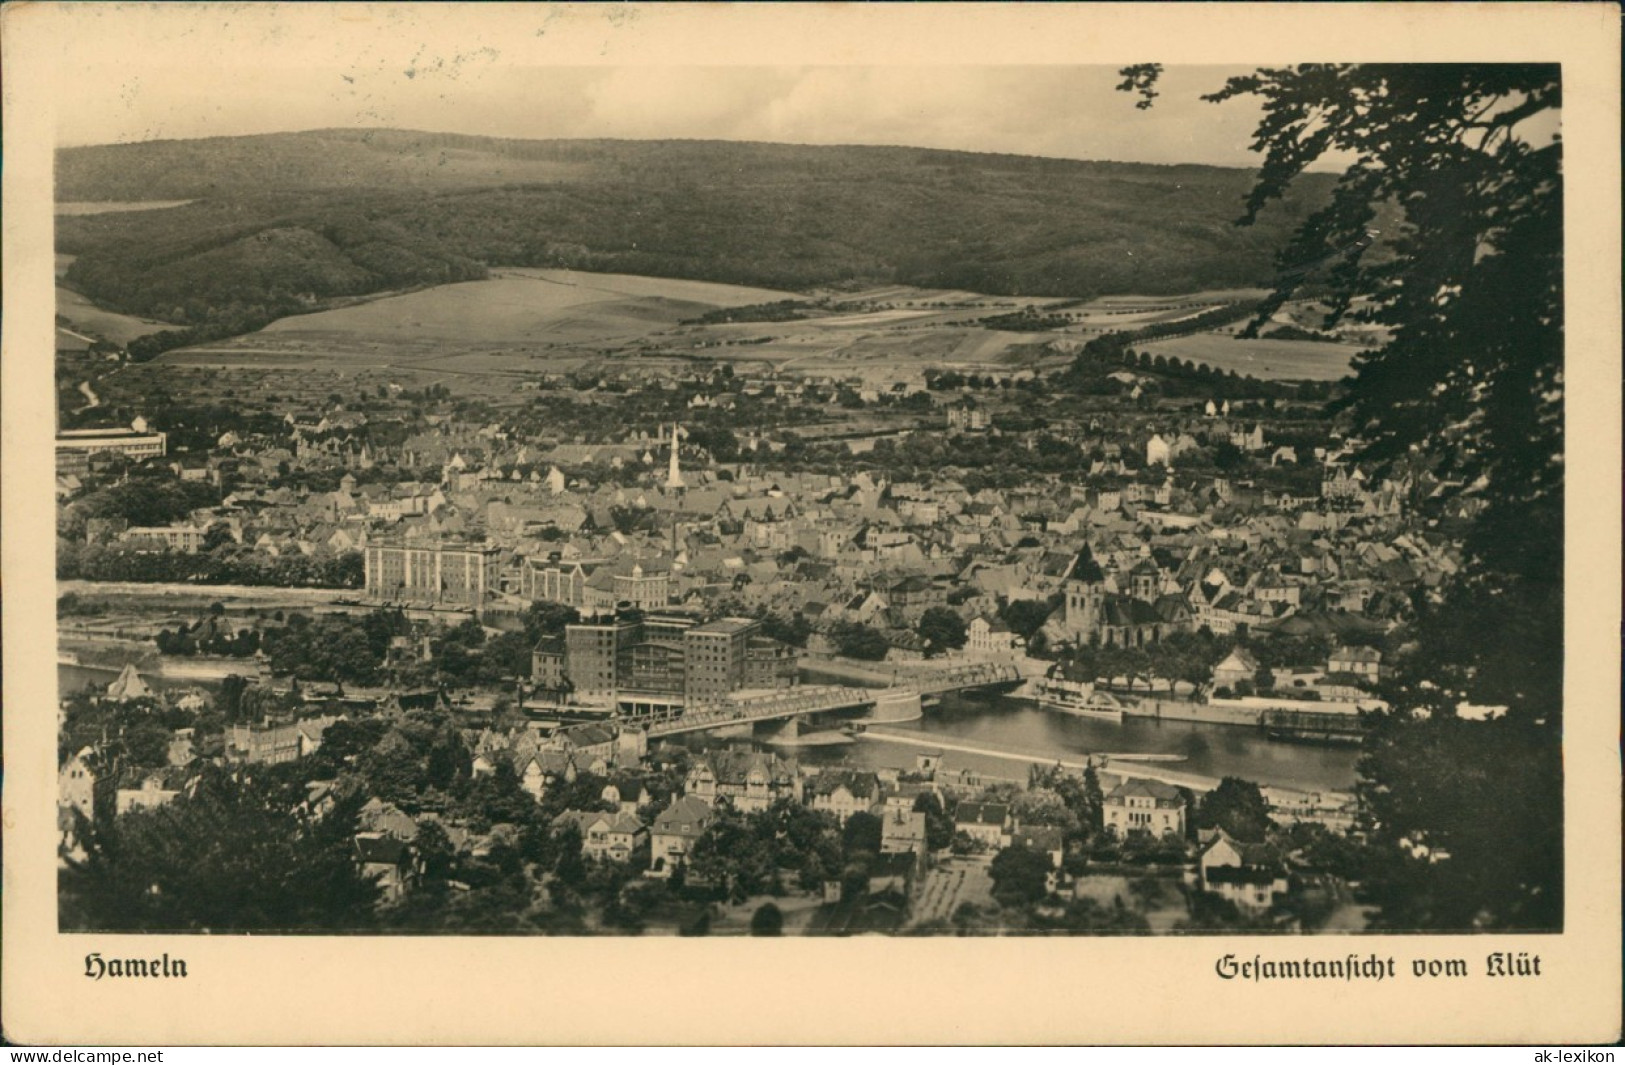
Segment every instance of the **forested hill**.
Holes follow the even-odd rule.
[[[379,130],[330,131],[64,149],[57,158],[59,200],[194,200],[187,207],[58,218],[58,249],[78,256],[66,279],[71,286],[114,309],[191,324],[254,320],[305,310],[331,299],[411,285],[477,278],[490,265],[555,266],[700,279],[793,289],[860,280],[970,289],[1002,294],[1087,296],[1126,292],[1164,293],[1265,284],[1285,235],[1328,190],[1330,178],[1310,177],[1299,197],[1273,206],[1253,228],[1232,225],[1255,175],[1240,169],[1091,162],[891,147],[823,147],[704,141],[525,141]]]

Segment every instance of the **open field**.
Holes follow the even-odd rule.
[[[138,337],[174,327],[161,322],[137,318],[98,308],[84,296],[59,286],[56,290],[56,313],[66,320],[67,328],[81,334],[123,345]]]
[[[291,369],[309,367],[385,368],[447,374],[526,374],[565,371],[602,358],[638,363],[681,357],[707,358],[803,373],[856,373],[877,367],[946,364],[992,368],[1033,365],[1043,334],[991,330],[973,324],[978,317],[1058,300],[1028,300],[898,286],[840,295],[843,302],[875,308],[789,322],[752,322],[682,325],[711,310],[796,299],[795,293],[713,283],[649,277],[514,268],[497,270],[489,280],[445,285],[277,321],[256,333],[167,353],[159,360],[165,365]]]
[[[1055,309],[1073,323],[1059,330],[1024,332],[986,328],[977,320],[1028,306],[1044,311],[1067,300],[1001,296],[896,285],[810,296],[775,290],[667,278],[501,267],[487,280],[443,285],[280,320],[256,333],[164,354],[162,365],[223,368],[379,370],[473,386],[472,378],[507,380],[604,364],[638,370],[688,359],[729,361],[744,370],[861,377],[874,383],[904,379],[938,366],[980,371],[1040,370],[1063,364],[1081,340],[1109,331],[1188,318],[1231,300],[1258,296],[1256,289],[1155,297],[1117,296]],[[1346,374],[1355,346],[1296,340],[1237,340],[1226,327],[1206,333],[1143,343],[1144,349],[1262,378],[1334,380]],[[715,309],[827,297],[839,310],[794,321],[685,324]]]
[[[184,206],[192,200],[163,200],[161,201],[69,201],[55,203],[54,214],[69,216],[78,216],[163,209]]]
[[[793,298],[791,293],[702,282],[553,270],[504,269],[488,280],[446,285],[330,311],[281,319],[255,335],[255,340],[319,340],[335,346],[349,340],[430,341],[463,346],[471,345],[593,342],[643,336],[709,310]]]
[[[1243,288],[1201,291],[1170,296],[1125,294],[1100,297],[1089,302],[1088,308],[1163,309],[1187,308],[1211,304],[1261,299],[1268,294],[1268,290],[1260,288]]]
[[[1136,349],[1208,365],[1218,369],[1270,380],[1338,380],[1348,374],[1353,356],[1361,349],[1353,345],[1314,341],[1257,339],[1246,340],[1215,331],[1135,344]]]

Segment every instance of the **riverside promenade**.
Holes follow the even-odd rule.
[[[1217,778],[1168,769],[1159,763],[1166,760],[1155,755],[1092,753],[1081,757],[1071,754],[1061,756],[954,740],[944,740],[932,735],[870,726],[857,735],[861,739],[977,755],[1036,765],[1053,766],[1079,770],[1090,768],[1119,777],[1157,780],[1201,792],[1209,791],[1219,785]]]

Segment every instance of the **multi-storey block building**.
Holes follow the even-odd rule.
[[[102,428],[61,431],[57,433],[55,443],[57,472],[84,472],[88,467],[92,455],[121,454],[134,461],[165,456],[167,448],[167,434],[159,431],[150,431],[144,419],[136,418],[130,428]]]
[[[565,638],[565,673],[577,693],[588,698],[613,695],[620,686],[621,665],[624,657],[629,673],[632,642],[642,623],[634,620],[611,620],[607,622],[574,624],[567,626]]]
[[[365,587],[369,598],[387,601],[464,605],[479,608],[491,593],[500,588],[498,549],[481,544],[439,542],[418,544],[405,542],[373,542],[365,551]]]
[[[562,656],[553,644],[539,645],[533,655],[533,681],[557,687],[561,679],[587,700],[613,699],[629,713],[650,713],[715,702],[746,688],[788,688],[799,681],[799,659],[794,648],[761,635],[761,621],[748,618],[727,618],[702,624],[695,618],[676,614],[652,614],[578,623],[567,626]],[[554,672],[562,665],[562,678]]]
[[[686,702],[691,705],[721,700],[730,693],[746,687],[746,656],[750,637],[760,631],[761,623],[755,619],[741,618],[723,618],[688,630],[684,636],[686,671],[684,692]]]
[[[579,608],[585,605],[587,583],[600,563],[596,561],[566,560],[554,556],[546,558],[534,557],[525,559],[522,571],[522,595],[533,601],[549,601]]]
[[[205,530],[194,526],[180,526],[148,527],[132,527],[122,534],[121,539],[139,550],[166,550],[191,554],[197,553],[202,547]]]

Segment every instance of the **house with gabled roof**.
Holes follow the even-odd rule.
[[[184,782],[184,770],[166,768],[150,770],[130,770],[120,782],[121,786],[116,790],[115,809],[119,815],[138,810],[154,809],[169,804],[181,795]]]
[[[808,784],[809,806],[813,809],[830,813],[843,823],[855,813],[869,811],[882,801],[883,794],[879,778],[872,772],[849,769],[827,769],[818,773]]]
[[[133,664],[126,664],[116,679],[108,685],[104,696],[107,700],[121,703],[155,697],[153,689],[140,677]]]
[[[1147,832],[1154,836],[1184,835],[1186,811],[1183,795],[1177,787],[1157,780],[1130,778],[1125,780],[1105,796],[1103,804],[1104,826],[1123,835],[1133,831]]]
[[[647,838],[648,830],[636,816],[618,810],[613,812],[567,810],[556,817],[552,823],[552,830],[557,833],[573,823],[581,834],[583,856],[593,859],[621,862],[628,861],[639,843]]]
[[[638,809],[651,801],[651,796],[646,787],[639,781],[627,779],[608,783],[603,790],[602,797],[605,802],[615,804],[621,812],[635,815]]]
[[[1061,868],[1065,850],[1064,831],[1058,827],[1045,825],[1023,826],[1018,825],[1011,831],[1011,846],[1020,846],[1045,854],[1049,859],[1053,871]]]
[[[912,806],[892,805],[888,803],[881,816],[882,824],[881,854],[907,853],[922,854],[927,850],[926,819],[924,812],[912,810]]]
[[[380,903],[385,904],[398,900],[406,893],[415,878],[415,867],[410,846],[397,838],[380,832],[362,832],[354,836],[354,855],[362,876],[375,882],[381,890]]]
[[[522,789],[540,801],[554,785],[560,782],[572,783],[578,776],[577,764],[572,753],[554,749],[528,750],[515,758],[515,768]]]
[[[694,760],[685,780],[684,792],[714,805],[726,801],[739,811],[748,813],[765,810],[781,799],[800,800],[796,766],[773,754],[745,748],[731,748],[726,750],[710,752]]]
[[[1285,868],[1277,851],[1267,844],[1238,841],[1219,828],[1204,831],[1198,862],[1198,885],[1201,890],[1227,899],[1243,911],[1261,913],[1268,910],[1290,887]]]
[[[1010,841],[1011,820],[1009,808],[1005,803],[970,801],[960,801],[955,810],[955,834],[962,832],[989,847],[998,849],[1008,846]]]
[[[65,761],[59,769],[57,794],[59,807],[78,810],[87,819],[94,819],[94,805],[96,774],[92,764],[95,760],[95,753],[91,747],[84,747]]]
[[[694,845],[709,826],[715,815],[714,806],[697,796],[685,795],[677,798],[656,817],[650,834],[651,846],[651,865],[647,875],[657,877],[668,876],[685,862]]]
[[[1231,651],[1223,660],[1214,667],[1212,679],[1214,686],[1232,688],[1239,682],[1244,680],[1251,682],[1259,667],[1258,661],[1247,648],[1238,646]]]

